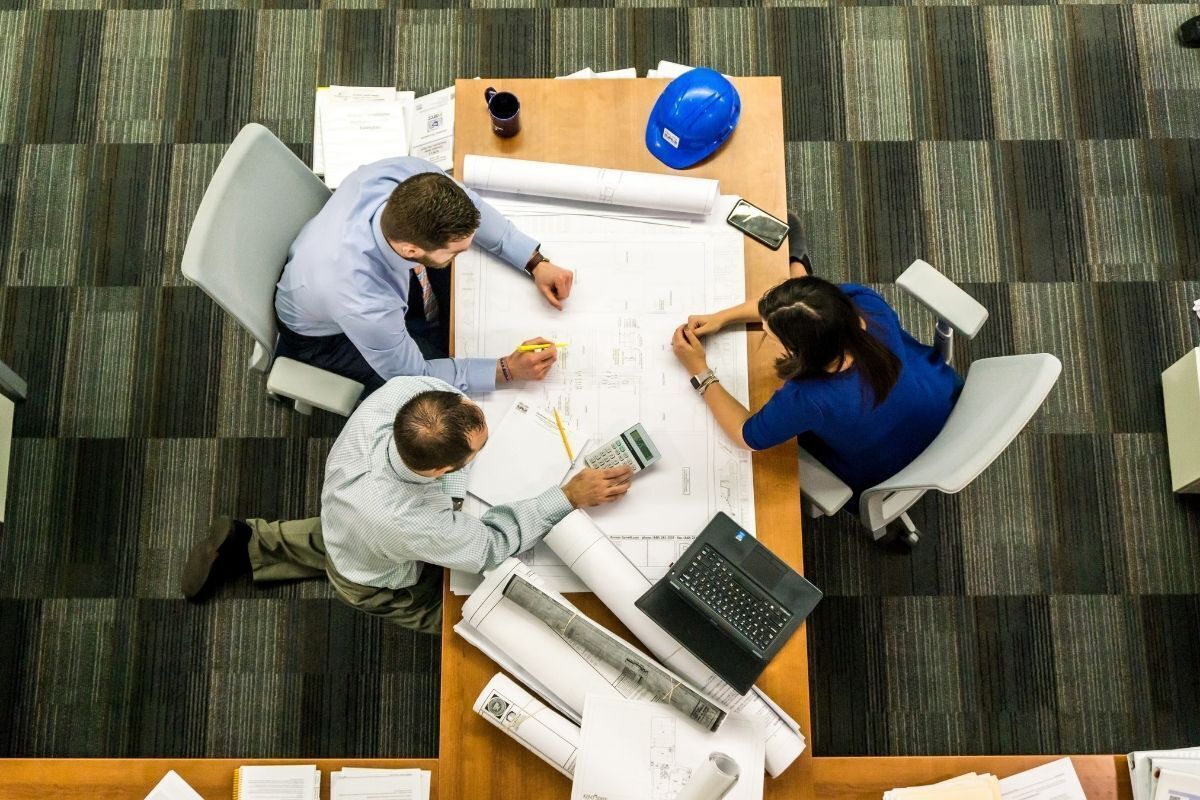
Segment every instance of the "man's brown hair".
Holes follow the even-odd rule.
[[[469,434],[486,428],[486,420],[480,408],[456,392],[431,390],[418,394],[405,403],[398,412],[394,421],[393,432],[396,447],[401,458],[408,467],[416,471],[426,471],[449,467],[457,469],[473,454]]]
[[[450,178],[440,173],[428,172],[415,175],[398,184],[389,197],[381,218],[381,230],[389,241],[410,243],[424,250],[438,250],[473,233],[480,226],[480,213],[465,191]]]

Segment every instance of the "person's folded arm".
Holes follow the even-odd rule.
[[[470,188],[462,187],[480,212],[481,221],[473,243],[503,260],[522,272],[539,245],[538,241],[520,231],[510,220],[495,209]]]
[[[555,525],[574,509],[560,488],[552,487],[536,497],[494,507],[480,517],[453,510],[450,495],[444,495],[422,522],[421,532],[413,536],[413,553],[404,555],[429,563],[477,574],[495,567],[507,559],[534,546]]]
[[[762,450],[778,445],[807,431],[809,427],[805,424],[813,412],[807,407],[811,404],[798,402],[797,398],[789,396],[782,390],[776,392],[759,411],[748,415],[741,424],[740,437],[745,446],[752,450]]]
[[[399,376],[427,376],[440,379],[463,391],[491,391],[495,389],[496,360],[488,358],[448,358],[427,360],[405,326],[405,310],[401,305],[393,308],[344,316],[337,320],[340,327],[371,367],[386,380]]]

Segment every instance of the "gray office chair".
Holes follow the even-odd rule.
[[[966,376],[964,388],[943,430],[913,462],[889,479],[861,493],[859,519],[876,540],[883,538],[890,523],[899,520],[904,527],[903,541],[911,546],[919,542],[919,533],[906,511],[930,489],[953,495],[967,486],[1007,448],[1042,404],[1061,372],[1061,362],[1051,354],[1031,354],[983,359],[973,362]],[[973,339],[987,319],[987,310],[925,261],[915,261],[900,277],[896,283],[939,317],[935,331],[936,348],[950,364],[955,332]],[[852,497],[852,490],[811,455],[800,450],[800,489],[812,516],[833,515]]]
[[[316,407],[348,417],[362,393],[363,384],[288,358],[273,358],[278,333],[273,309],[275,286],[283,269],[289,247],[305,223],[317,214],[330,197],[330,192],[296,156],[264,126],[250,123],[239,132],[216,170],[199,207],[182,258],[182,274],[199,286],[256,340],[249,369],[268,373],[267,390],[273,396],[291,399],[299,413],[308,414]]]

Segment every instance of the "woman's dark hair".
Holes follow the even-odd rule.
[[[864,378],[864,400],[869,385],[875,407],[883,403],[899,378],[900,361],[883,343],[862,326],[860,312],[848,296],[832,283],[816,277],[792,278],[769,290],[759,301],[758,311],[771,333],[780,340],[787,354],[776,360],[776,372],[782,380],[832,377],[825,368],[832,363],[841,366],[848,354],[853,360],[852,369],[858,369]]]

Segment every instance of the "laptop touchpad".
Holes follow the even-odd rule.
[[[747,574],[765,588],[774,588],[778,582],[787,572],[787,566],[764,547],[760,546],[754,549],[739,565]]]

